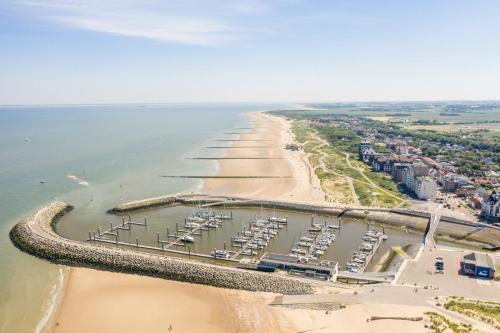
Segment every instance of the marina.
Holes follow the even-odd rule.
[[[384,227],[381,231],[373,229],[369,229],[370,225],[367,225],[368,230],[362,238],[362,242],[352,254],[350,261],[346,263],[346,271],[353,273],[362,273],[370,263],[374,255],[377,251],[382,242],[388,239],[388,236],[384,232]]]
[[[223,261],[232,266],[239,267],[244,266],[248,269],[257,269],[258,264],[266,255],[273,254],[292,258],[298,263],[322,266],[323,263],[338,264],[337,270],[340,275],[345,274],[339,270],[348,264],[359,267],[358,272],[370,272],[373,262],[377,262],[390,247],[414,242],[419,238],[390,228],[385,231],[392,236],[385,242],[380,241],[372,252],[366,252],[365,261],[361,262],[361,255],[356,260],[353,255],[361,244],[369,243],[367,236],[367,223],[363,221],[344,217],[340,219],[334,216],[318,215],[267,208],[242,208],[232,207],[230,211],[224,207],[196,202],[188,206],[175,206],[134,213],[128,215],[108,216],[114,221],[100,224],[93,232],[84,232],[85,239],[112,246],[122,247],[180,257],[187,257],[210,262]],[[64,234],[65,224],[61,223],[60,229]],[[345,273],[356,274],[352,270]]]
[[[110,222],[110,229],[101,233],[101,228],[97,228],[96,232],[89,231],[89,236],[88,241],[92,242],[100,242],[141,249],[166,252],[202,258],[212,258],[230,260],[226,247],[226,243],[224,241],[224,249],[220,250],[214,249],[210,255],[201,253],[191,252],[190,244],[195,242],[195,236],[199,237],[203,237],[203,232],[210,232],[210,228],[218,228],[224,220],[232,220],[232,210],[229,215],[223,212],[217,212],[199,207],[190,216],[186,217],[184,227],[187,229],[180,229],[177,222],[174,234],[171,234],[168,226],[166,229],[166,240],[160,239],[160,233],[157,231],[157,247],[139,244],[139,240],[136,236],[135,243],[125,242],[119,240],[119,230],[125,230],[130,231],[132,225],[146,227],[148,219],[144,218],[144,222],[133,222],[129,214],[127,222],[123,216],[121,225],[114,226]],[[178,246],[187,248],[185,250],[177,250]],[[115,240],[105,237],[107,236],[112,236]]]
[[[231,247],[241,247],[241,249],[234,254],[232,258],[236,258],[241,255],[250,256],[257,255],[257,251],[268,246],[270,239],[274,238],[278,233],[279,230],[287,223],[287,219],[279,218],[274,216],[267,219],[256,219],[250,223],[249,230],[243,229],[242,235],[238,232],[237,236],[231,238]]]

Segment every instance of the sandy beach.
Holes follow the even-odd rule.
[[[369,305],[359,304],[326,314],[325,311],[279,307],[269,305],[277,295],[266,293],[252,293],[170,281],[160,279],[79,268],[71,268],[65,283],[65,291],[58,309],[52,320],[54,332],[192,332],[331,332],[335,331],[364,332],[395,331],[422,332],[422,323],[385,321],[367,323],[366,319],[371,315],[394,315],[417,316],[423,313],[421,308],[373,304]],[[244,141],[234,141],[233,146],[267,146],[262,148],[226,149],[226,157],[276,157],[277,159],[220,160],[220,176],[280,176],[288,178],[259,179],[209,179],[204,182],[204,191],[213,194],[227,194],[266,199],[279,199],[315,203],[324,203],[324,195],[315,176],[311,172],[303,152],[292,152],[284,149],[285,144],[293,142],[290,127],[286,120],[261,113],[250,113],[254,129],[238,138]],[[268,140],[252,142],[251,139]]]
[[[173,332],[274,332],[291,331],[287,320],[277,320],[286,317],[279,309],[268,306],[276,295],[263,293],[254,293],[216,288],[125,274],[114,273],[81,268],[71,268],[65,280],[64,294],[52,321],[54,332],[131,332],[139,331],[152,332],[166,332],[171,324]],[[204,190],[208,193],[226,194],[262,198],[282,198],[290,201],[323,202],[323,195],[319,186],[310,175],[307,163],[301,152],[285,151],[284,146],[292,141],[290,126],[284,119],[269,116],[262,113],[250,113],[253,125],[249,133],[240,135],[239,140],[249,140],[256,139],[269,141],[235,141],[232,146],[267,146],[262,148],[227,149],[225,157],[277,157],[277,159],[253,160],[220,160],[220,176],[283,176],[289,178],[257,179],[211,179],[204,182]]]
[[[263,199],[278,199],[290,201],[325,204],[324,196],[318,179],[310,170],[305,154],[301,151],[294,152],[284,149],[287,143],[294,142],[289,122],[283,118],[268,115],[264,113],[257,112],[248,114],[254,127],[246,133],[238,135],[238,139],[243,141],[236,141],[231,144],[232,147],[263,147],[261,148],[239,148],[227,149],[225,157],[232,158],[272,158],[270,159],[231,159],[218,161],[220,168],[219,176],[268,176],[285,178],[260,179],[256,178],[248,179],[209,179],[204,181],[204,192],[212,194],[226,194]],[[252,140],[267,140],[265,141],[250,141]]]
[[[72,269],[68,276],[64,295],[54,323],[54,332],[194,332],[253,332],[257,331],[278,332],[277,330],[267,330],[275,325],[273,315],[264,308],[275,296],[271,294],[236,291],[146,277],[79,268]]]

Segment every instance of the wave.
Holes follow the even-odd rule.
[[[63,289],[65,272],[63,267],[59,268],[57,280],[53,286],[51,290],[49,298],[43,307],[43,315],[41,319],[38,323],[35,329],[35,333],[40,333],[46,330],[48,324],[53,315],[57,305],[60,294]]]
[[[67,173],[65,174],[66,178],[71,179],[75,181],[80,185],[89,187],[90,186],[89,182],[86,181],[74,175]]]

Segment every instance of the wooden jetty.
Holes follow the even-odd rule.
[[[170,234],[168,227],[167,230],[167,239],[165,240],[160,239],[160,234],[157,232],[157,242],[158,246],[150,246],[138,243],[140,239],[136,238],[135,243],[130,243],[119,240],[119,230],[131,230],[132,225],[147,227],[147,219],[144,217],[144,222],[133,222],[129,214],[127,222],[123,216],[122,219],[122,224],[116,225],[110,224],[110,229],[101,232],[100,226],[96,232],[89,232],[89,237],[88,241],[93,242],[98,242],[117,245],[118,246],[124,246],[139,249],[151,250],[161,252],[166,252],[202,258],[207,258],[214,259],[214,257],[207,254],[192,252],[190,248],[183,240],[184,237],[189,236],[203,236],[203,231],[209,232],[210,228],[208,226],[209,221],[199,224],[199,226],[188,231],[183,229],[179,229],[178,222],[176,225],[176,229],[174,234]],[[239,261],[232,258],[216,258],[219,260],[224,260],[237,262]],[[186,250],[171,249],[178,246],[184,246]],[[109,239],[104,236],[111,236],[115,239]],[[224,249],[226,246],[224,243]]]

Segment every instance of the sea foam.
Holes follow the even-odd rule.
[[[43,314],[35,329],[35,333],[40,333],[44,332],[48,328],[47,326],[54,313],[60,296],[61,291],[63,290],[65,271],[64,267],[60,267],[58,271],[57,281],[52,287],[49,298],[43,306]]]

